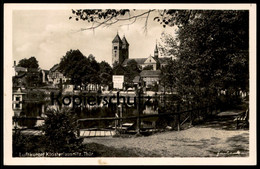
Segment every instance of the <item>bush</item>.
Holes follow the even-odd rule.
[[[12,143],[13,149],[13,157],[18,157],[21,155],[27,153],[25,152],[35,153],[44,152],[44,148],[42,145],[42,136],[24,135],[22,135],[20,130],[17,130],[13,135],[13,145]]]
[[[46,114],[47,117],[44,124],[41,128],[44,133],[44,139],[45,147],[46,151],[51,152],[59,153],[64,152],[75,152],[79,151],[82,147],[82,139],[78,139],[76,134],[77,134],[78,125],[77,122],[76,116],[71,113],[70,109],[55,110],[53,109],[47,111]]]
[[[238,109],[239,107],[242,103],[242,99],[236,96],[226,95],[228,96],[224,95],[220,95],[222,96],[219,96],[217,102],[218,106],[222,112],[223,111],[233,109]]]

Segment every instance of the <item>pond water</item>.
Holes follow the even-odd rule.
[[[73,106],[72,102],[66,105],[62,104],[61,107],[67,107],[72,108],[75,115],[78,119],[92,118],[111,117],[121,117],[138,116],[138,108],[140,111],[140,115],[149,114],[157,114],[164,110],[161,109],[163,104],[162,100],[157,98],[148,99],[150,100],[148,102],[147,99],[140,100],[140,104],[117,104],[116,99],[110,103],[106,104],[103,102],[97,105],[81,105],[73,108]],[[57,101],[52,104],[50,97],[46,96],[40,99],[28,99],[29,97],[25,98],[21,103],[19,109],[14,109],[13,112],[15,117],[27,117],[27,119],[15,119],[13,122],[13,127],[24,128],[30,129],[39,127],[44,123],[44,119],[35,119],[38,118],[46,117],[45,113],[50,109],[56,109],[56,110],[60,108]],[[101,120],[99,121],[88,121],[80,122],[80,128],[84,129],[87,128],[110,128],[116,125],[114,120]],[[151,117],[147,118],[141,119],[141,127],[146,128],[158,128],[162,122],[166,124],[162,125],[165,127],[167,125],[167,118],[162,119],[161,117]],[[125,119],[120,121],[122,124],[126,123],[130,123],[135,124],[137,119]],[[134,97],[130,97],[130,102],[133,103],[134,101]]]

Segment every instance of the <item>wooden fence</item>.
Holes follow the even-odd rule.
[[[215,105],[210,105],[212,106],[207,106],[194,109],[194,108],[189,110],[181,111],[170,112],[155,114],[144,114],[138,113],[138,116],[115,117],[108,117],[92,118],[88,118],[78,119],[77,122],[78,124],[82,122],[91,121],[114,121],[116,125],[115,124],[115,129],[114,127],[116,133],[121,133],[122,126],[122,122],[123,120],[132,119],[137,122],[136,123],[136,133],[140,134],[141,130],[141,124],[140,126],[141,119],[143,119],[151,117],[162,117],[164,116],[169,117],[176,120],[177,124],[173,127],[176,127],[179,132],[181,130],[181,126],[185,124],[185,123],[189,123],[189,125],[193,125],[193,122],[198,119],[203,118],[203,119],[206,117],[212,115],[214,111],[216,115],[217,110],[217,106]],[[39,120],[43,120],[46,118],[40,117],[18,117],[14,116],[12,120],[27,119]],[[78,129],[77,134],[79,137],[80,135],[80,130],[85,131],[89,131],[91,130],[86,128],[84,129]],[[108,131],[105,129],[101,131]],[[96,132],[96,129],[92,130]]]
[[[155,114],[150,114],[134,116],[118,117],[108,117],[94,118],[90,118],[78,119],[78,123],[82,122],[91,121],[115,121],[115,124],[119,124],[115,126],[115,130],[120,132],[122,124],[122,120],[131,119],[135,119],[136,123],[136,131],[139,135],[140,133],[141,127],[140,123],[141,119],[143,119],[151,117],[155,117],[170,116],[177,120],[177,130],[179,131],[181,130],[181,126],[186,123],[189,122],[189,125],[193,125],[194,120],[198,119],[203,118],[203,119],[214,114],[213,113],[214,111],[216,115],[217,109],[216,105],[211,105],[213,106],[207,106],[199,108],[182,111],[176,112],[171,112]]]

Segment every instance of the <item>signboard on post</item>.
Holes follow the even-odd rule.
[[[124,76],[122,75],[113,75],[113,88],[122,89],[123,89]]]

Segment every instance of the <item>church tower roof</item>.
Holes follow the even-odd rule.
[[[113,40],[112,43],[116,43],[121,42],[122,44],[122,41],[118,34],[117,32],[117,34]]]
[[[154,53],[154,58],[157,59],[158,59],[159,55],[157,44],[156,42]]]
[[[125,36],[124,36],[122,40],[122,43],[128,45],[129,45],[129,44],[126,39]]]
[[[158,48],[156,43],[155,50],[153,51],[158,51]]]

